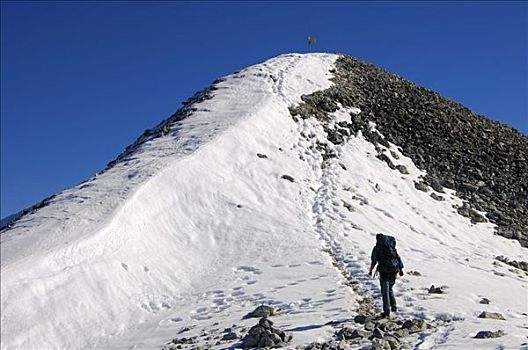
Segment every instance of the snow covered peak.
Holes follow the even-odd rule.
[[[237,330],[253,325],[242,317],[260,304],[272,305],[281,310],[274,323],[293,332],[292,346],[332,338],[337,324],[350,320],[367,297],[378,299],[378,283],[367,276],[370,253],[376,232],[391,232],[398,241],[398,248],[408,270],[416,271],[397,281],[396,289],[402,316],[424,318],[436,328],[403,341],[425,350],[443,342],[446,347],[463,348],[470,342],[476,347],[519,346],[522,342],[526,286],[524,274],[493,259],[507,251],[510,258],[520,260],[526,255],[518,243],[494,235],[493,223],[474,225],[452,208],[463,204],[454,191],[446,189],[441,202],[431,197],[432,190],[418,191],[414,185],[426,174],[393,143],[372,144],[368,132],[383,140],[372,123],[367,131],[349,132],[364,111],[333,100],[322,100],[316,93],[334,86],[331,80],[338,55],[314,54],[285,54],[220,79],[159,126],[147,132],[101,174],[48,200],[37,210],[26,214],[1,234],[1,348],[161,348],[182,331],[199,345],[211,348],[224,348],[234,343],[219,341],[216,331],[235,325]],[[495,341],[471,339],[480,328],[497,326],[477,318],[483,296],[492,301],[486,310],[502,312],[506,319],[501,324],[507,335]],[[326,102],[335,110],[321,117],[306,101],[316,101],[318,108]],[[432,284],[448,286],[445,296],[429,296],[426,289]],[[303,114],[290,114],[300,107]]]
[[[214,201],[208,187],[223,178],[235,180],[223,167],[231,162],[240,163],[236,152],[246,152],[267,133],[275,133],[284,149],[291,147],[280,137],[292,120],[276,117],[288,114],[288,106],[301,101],[299,96],[329,87],[330,69],[337,56],[328,54],[290,54],[277,57],[220,79],[208,94],[193,101],[159,126],[156,133],[146,133],[116,162],[102,173],[41,203],[23,215],[1,234],[2,280],[2,345],[29,347],[82,347],[122,328],[130,322],[139,322],[162,305],[173,305],[205,271],[214,266],[214,232],[196,234],[197,227],[213,225],[215,213],[207,209]],[[216,166],[220,171],[219,178],[210,179]],[[248,125],[256,120],[263,124],[249,130]],[[238,193],[236,189],[232,194],[226,192],[224,201]],[[212,221],[197,219],[195,215],[209,217]],[[127,267],[132,260],[142,264]],[[203,186],[201,195],[197,187]],[[205,240],[206,244],[194,244]],[[56,322],[64,325],[56,328]]]
[[[35,227],[42,227],[43,232],[48,232],[52,226],[54,231],[58,231],[57,222],[75,220],[74,224],[67,225],[75,227],[76,235],[82,236],[86,226],[87,234],[94,229],[93,223],[101,221],[119,207],[129,195],[159,171],[174,161],[178,162],[212,140],[222,136],[226,131],[264,107],[271,97],[280,100],[288,106],[301,102],[300,96],[327,88],[331,85],[329,70],[338,56],[330,54],[309,53],[311,54],[285,54],[219,79],[211,86],[191,97],[180,110],[154,128],[146,131],[102,172],[72,188],[46,199],[26,211],[13,216],[16,220],[4,220],[11,221],[9,227],[2,227],[3,231],[11,231],[15,228],[27,232],[35,232]],[[21,245],[28,254],[33,244],[46,244],[37,240],[49,240],[49,235],[35,234],[36,238],[25,234],[17,239],[25,241]],[[6,262],[11,259],[11,253],[6,249],[3,258]],[[25,225],[31,221],[31,230]],[[21,252],[13,255],[20,257]],[[12,233],[8,235],[18,236]]]

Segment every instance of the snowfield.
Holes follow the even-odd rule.
[[[402,174],[375,157],[377,150],[360,135],[351,137],[341,146],[330,145],[337,157],[323,161],[317,142],[327,143],[327,134],[315,118],[294,121],[287,108],[301,102],[301,95],[330,87],[335,54],[285,54],[225,77],[211,99],[198,103],[194,114],[174,125],[168,135],[148,141],[131,157],[90,180],[56,195],[50,204],[19,220],[13,228],[1,234],[1,349],[160,349],[186,327],[185,337],[234,326],[254,326],[255,319],[242,320],[243,316],[261,304],[273,305],[281,312],[272,318],[276,326],[294,334],[290,347],[331,338],[336,330],[330,321],[344,322],[353,318],[359,301],[368,294],[381,304],[378,281],[368,276],[370,253],[378,232],[394,235],[407,272],[418,271],[398,279],[394,288],[399,305],[398,316],[424,318],[436,327],[406,339],[411,349],[517,349],[528,341],[528,286],[526,273],[494,260],[500,254],[514,260],[527,260],[527,252],[518,242],[495,236],[493,224],[472,224],[452,207],[463,202],[448,188],[442,202],[414,188],[414,182],[423,173],[393,145],[386,153],[395,164],[404,164],[410,174]],[[502,329],[507,335],[493,339],[473,339],[477,331]],[[332,115],[335,122],[346,120],[360,109],[342,109]],[[366,294],[358,294],[345,283],[348,275],[357,280]],[[500,312],[506,320],[478,319],[482,311]],[[224,348],[235,345],[236,341],[218,344],[201,342],[209,348]],[[429,286],[446,286],[444,294],[428,294]],[[489,306],[478,302],[483,298],[490,299]]]

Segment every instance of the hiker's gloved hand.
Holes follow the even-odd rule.
[[[372,270],[374,269],[370,268],[369,272],[369,276],[373,277],[372,276]]]
[[[403,270],[401,268],[399,271],[399,276],[403,276],[404,274]]]

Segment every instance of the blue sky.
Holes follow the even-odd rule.
[[[1,217],[6,216],[35,203],[47,196],[74,185],[102,169],[144,130],[155,125],[179,108],[180,102],[221,76],[282,53],[306,51],[306,38],[309,34],[317,39],[314,50],[349,54],[377,65],[455,100],[482,114],[528,133],[528,2],[126,2],[1,2]]]

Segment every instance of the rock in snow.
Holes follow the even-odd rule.
[[[432,286],[428,289],[428,293],[431,294],[441,294],[445,293],[445,288],[444,286],[438,287],[433,286],[435,285],[430,285]]]
[[[475,336],[475,338],[482,339],[492,338],[496,338],[504,336],[504,332],[502,330],[499,330],[495,331],[479,331]]]
[[[266,305],[261,305],[256,308],[256,309],[244,316],[245,320],[247,318],[263,318],[271,316],[273,316],[277,313],[273,307]]]
[[[484,318],[501,320],[505,320],[503,315],[499,313],[489,312],[483,311],[478,317],[480,318]]]

